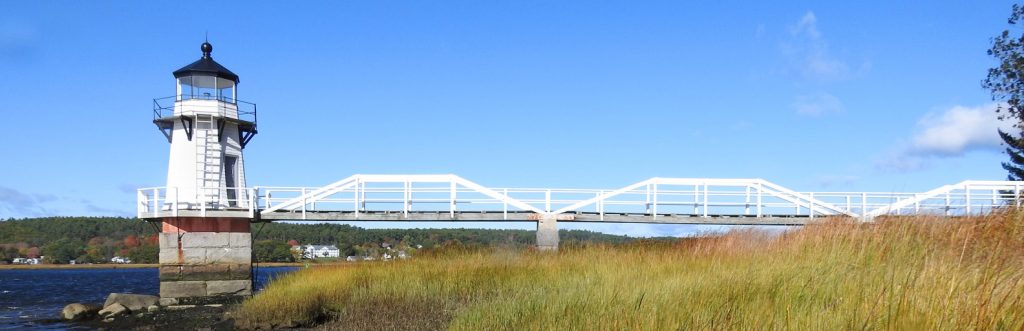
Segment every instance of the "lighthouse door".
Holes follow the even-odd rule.
[[[225,155],[225,184],[227,201],[229,207],[236,207],[237,205],[236,179],[236,172],[237,156],[229,156]]]

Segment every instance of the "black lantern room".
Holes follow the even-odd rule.
[[[173,72],[176,82],[176,94],[171,97],[154,99],[154,122],[170,142],[175,123],[179,123],[190,141],[196,120],[210,119],[216,122],[218,135],[220,137],[226,123],[237,124],[239,137],[243,148],[256,133],[256,104],[238,100],[237,95],[237,87],[239,76],[214,60],[211,55],[213,47],[208,41],[201,44],[202,58]]]
[[[177,80],[177,100],[203,99],[208,100],[216,100],[234,103],[236,99],[236,88],[240,77],[212,59],[211,55],[213,48],[210,43],[204,42],[201,46],[202,58],[172,73]]]

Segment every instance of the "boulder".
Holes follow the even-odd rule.
[[[129,309],[122,305],[118,303],[114,303],[107,306],[99,311],[99,316],[106,318],[112,318],[117,316],[124,315],[129,313]]]
[[[84,320],[95,316],[100,311],[101,307],[93,305],[89,305],[78,303],[73,303],[64,307],[61,313],[61,317],[65,320],[76,321]]]
[[[103,307],[107,307],[115,303],[120,304],[129,310],[134,312],[141,311],[145,311],[146,308],[159,302],[160,297],[149,295],[131,294],[121,293],[111,293],[106,300]]]

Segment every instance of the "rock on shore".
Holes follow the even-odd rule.
[[[101,309],[101,307],[94,305],[90,305],[79,303],[73,303],[64,307],[61,313],[61,317],[65,320],[74,321],[79,321],[91,318],[97,314]]]
[[[127,314],[129,313],[129,309],[122,305],[118,303],[114,303],[107,306],[100,310],[99,314],[101,318],[111,318]]]
[[[147,312],[149,307],[154,306],[159,302],[159,297],[150,295],[131,294],[119,293],[111,293],[107,298],[103,306],[90,305],[79,303],[73,303],[65,306],[61,313],[61,318],[70,321],[81,321],[94,318],[98,315],[105,318],[125,315],[131,313]]]
[[[234,321],[229,312],[230,306],[218,304],[179,305],[178,300],[168,299],[162,300],[156,296],[132,294],[112,293],[108,297],[103,307],[79,303],[68,304],[61,313],[62,320],[73,321],[76,327],[94,329],[116,329],[179,330],[206,329],[215,330],[235,330]]]
[[[157,304],[160,300],[159,296],[121,293],[110,293],[104,304],[104,308],[108,307],[114,304],[119,304],[133,312],[140,312],[145,311],[147,307]]]

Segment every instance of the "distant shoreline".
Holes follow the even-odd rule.
[[[0,265],[0,270],[28,270],[51,269],[127,269],[150,268],[156,268],[160,266],[157,264],[37,264],[33,265],[23,264],[11,264],[9,265]]]
[[[160,264],[72,264],[38,264],[34,265],[14,264],[8,265],[0,265],[0,270],[35,270],[58,269],[129,269],[152,268],[158,268]],[[258,263],[258,267],[300,267],[306,265],[303,263],[287,263],[275,262],[273,263],[267,262],[265,263]]]

